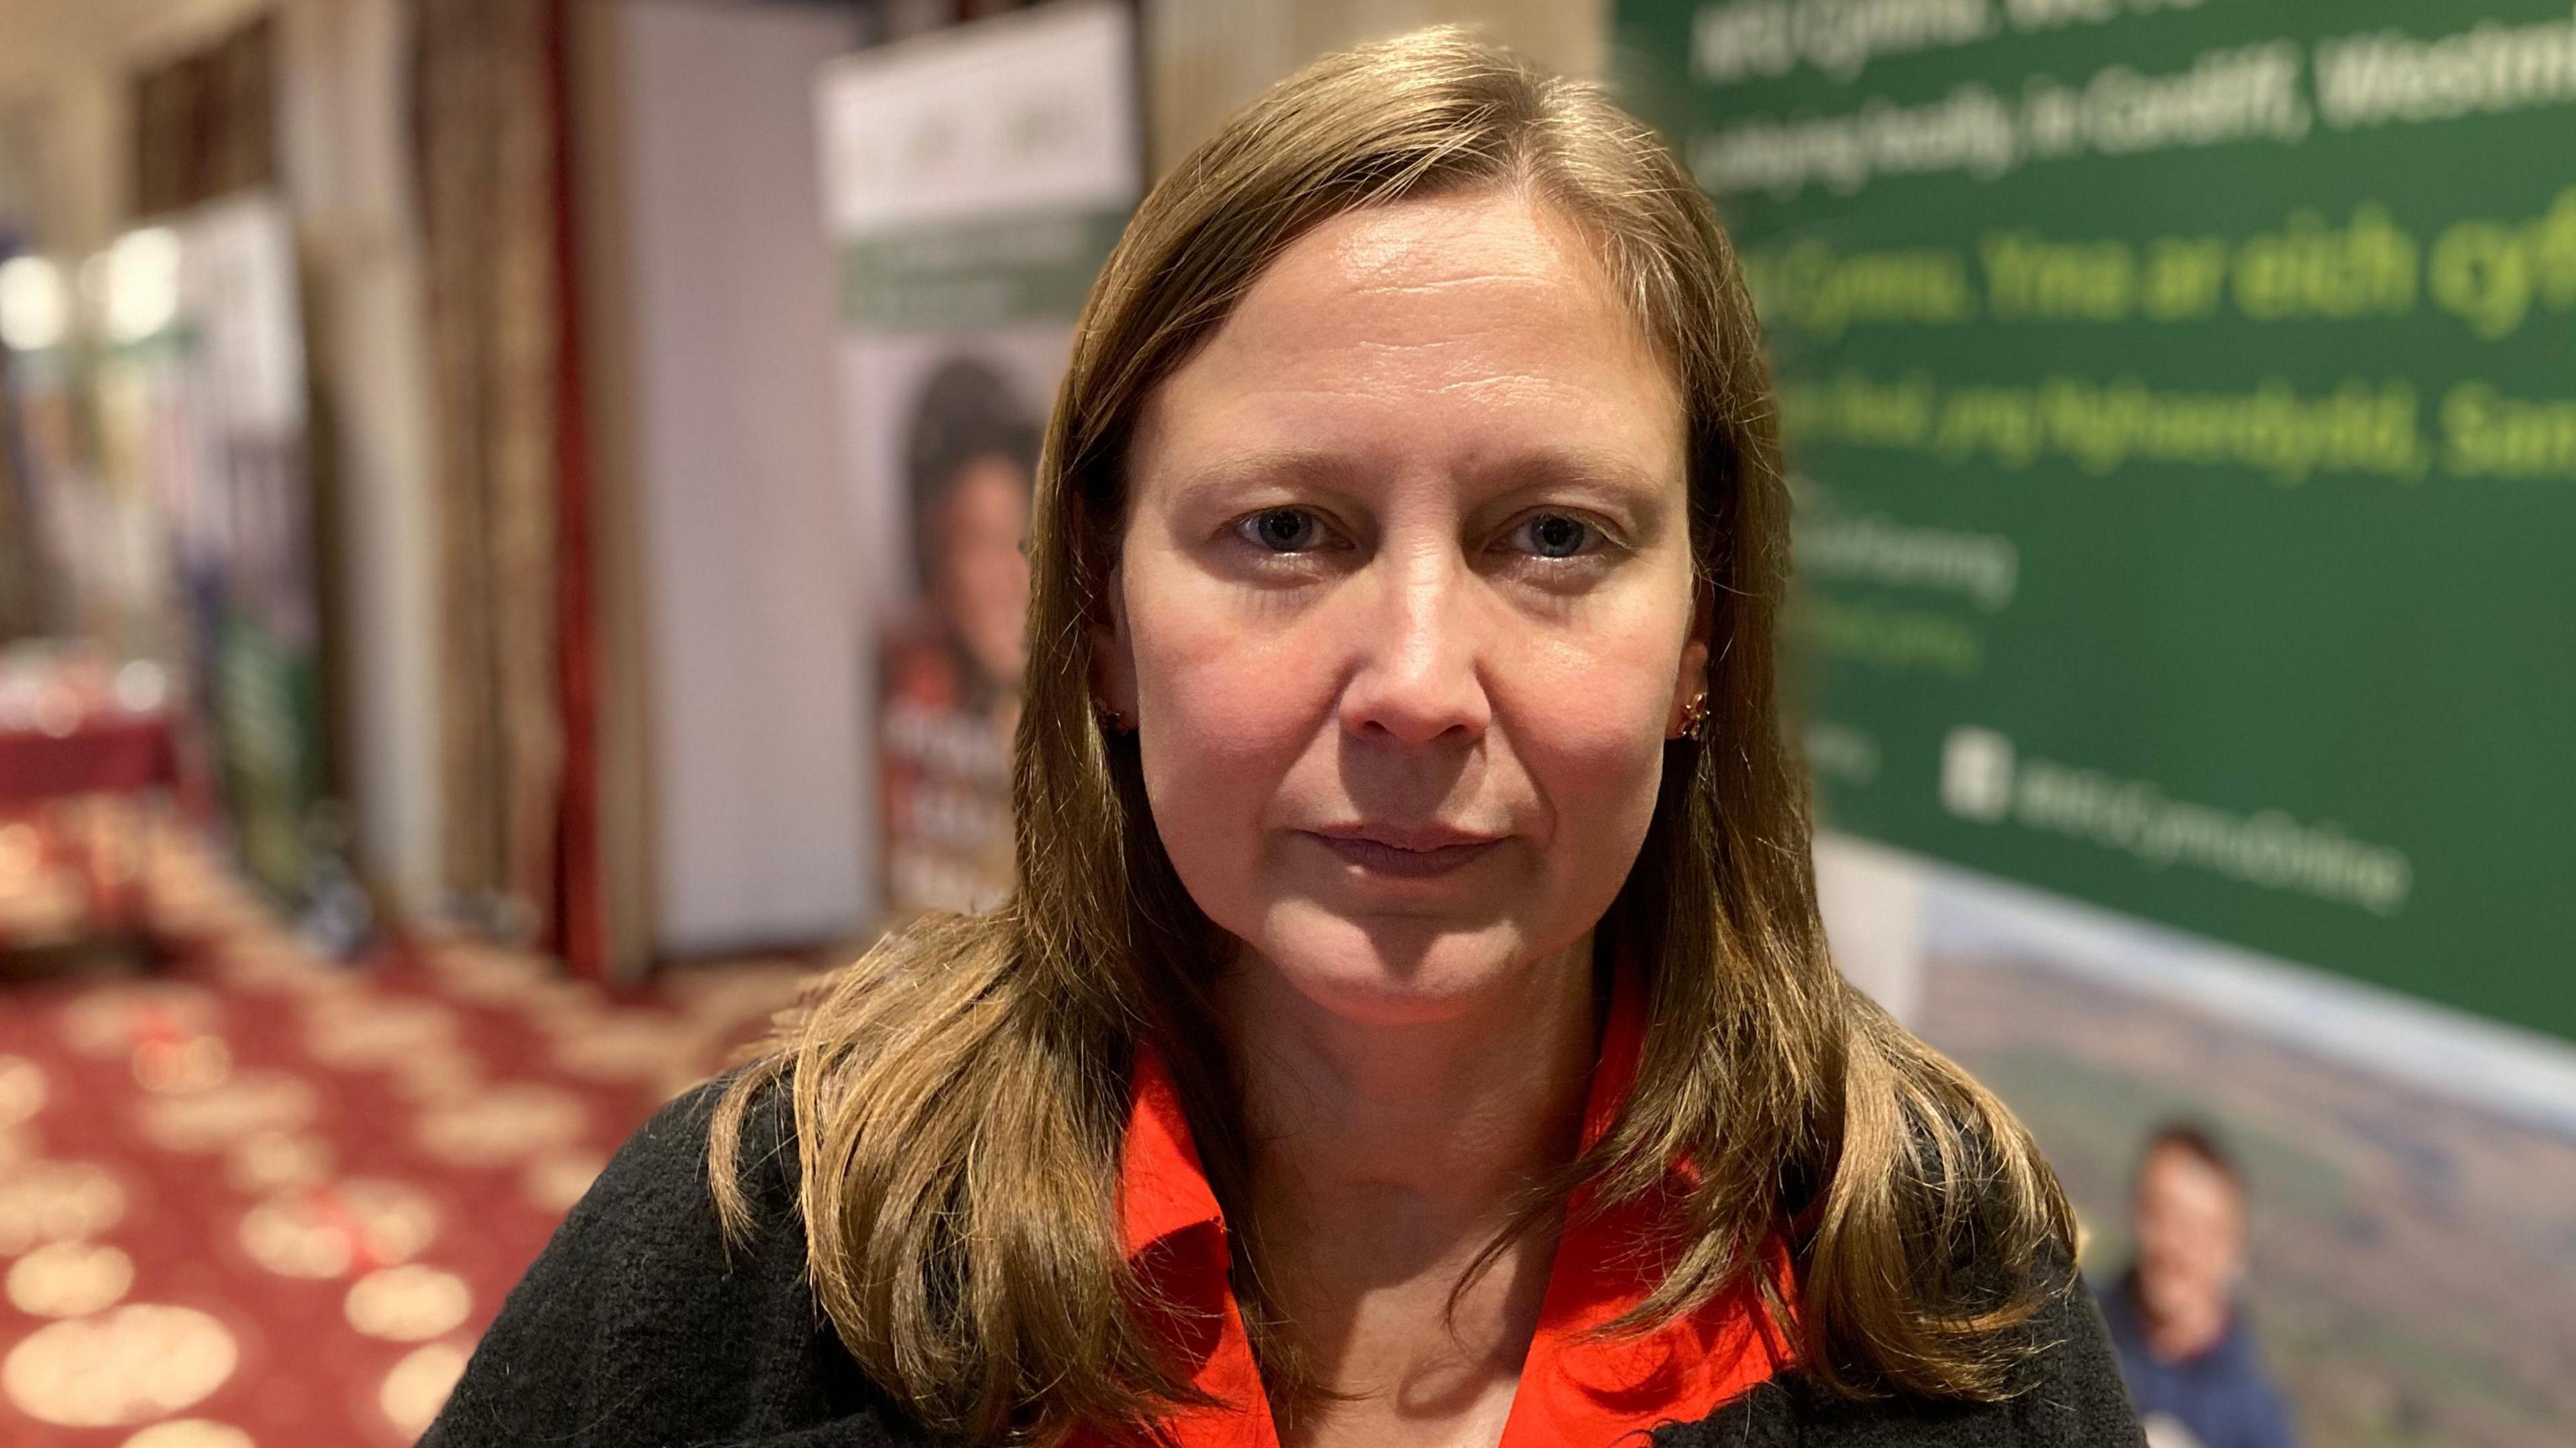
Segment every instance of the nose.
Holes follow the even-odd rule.
[[[1408,558],[1380,558],[1377,587],[1354,590],[1359,607],[1347,621],[1357,641],[1358,661],[1341,699],[1341,721],[1346,733],[1412,744],[1473,741],[1486,731],[1492,708],[1479,674],[1473,574],[1453,549],[1432,548]]]

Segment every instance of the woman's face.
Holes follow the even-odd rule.
[[[1347,214],[1310,231],[1260,277],[1213,339],[1148,400],[1129,458],[1130,511],[1097,655],[1105,700],[1135,720],[1153,819],[1181,879],[1204,912],[1317,1005],[1355,1020],[1428,1022],[1471,1009],[1585,936],[1618,892],[1651,822],[1665,741],[1704,682],[1687,527],[1684,411],[1674,381],[1569,222],[1510,193],[1480,191]]]
[[[941,554],[935,573],[935,605],[954,630],[975,665],[996,683],[1017,687],[1025,661],[1025,633],[1031,576],[1024,546],[1029,520],[1029,480],[1026,470],[1005,457],[985,455],[963,466],[938,506],[935,534]]]

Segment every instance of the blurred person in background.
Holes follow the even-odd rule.
[[[989,713],[1015,697],[1024,662],[1029,575],[1025,546],[1039,429],[1016,388],[998,369],[976,358],[957,356],[941,363],[922,389],[906,451],[913,528],[924,608],[922,643],[945,653],[943,692],[968,712]]]
[[[2295,1440],[2288,1408],[2266,1375],[2240,1299],[2248,1258],[2246,1196],[2242,1172],[2208,1129],[2177,1121],[2151,1133],[2137,1166],[2133,1204],[2134,1264],[2105,1295],[2103,1306],[2129,1389],[2142,1417],[2151,1448],[2292,1448]]]
[[[998,903],[1010,886],[1009,741],[1018,713],[1030,584],[1026,542],[1039,432],[1031,410],[1003,372],[980,358],[957,355],[935,365],[914,408],[904,454],[922,606],[882,643],[878,658],[880,771],[889,915],[897,921],[931,909],[976,910]]]
[[[2101,1321],[2071,1263],[2072,1213],[2033,1141],[1998,1100],[1838,975],[1817,920],[1805,783],[1778,726],[1773,630],[1787,586],[1789,504],[1757,320],[1713,208],[1666,145],[1602,97],[1449,30],[1334,55],[1272,89],[1170,172],[1131,219],[1086,308],[1036,477],[1025,715],[1014,739],[1015,892],[998,910],[920,920],[830,979],[749,1065],[667,1107],[609,1166],[502,1309],[425,1443],[804,1447],[952,1442],[1253,1448],[1609,1448],[1656,1432],[1669,1444],[2117,1448],[2141,1441]]]

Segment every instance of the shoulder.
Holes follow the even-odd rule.
[[[782,1103],[755,1096],[745,1117],[736,1168],[752,1211],[752,1231],[729,1239],[717,1217],[707,1169],[711,1126],[730,1077],[721,1077],[666,1104],[624,1144],[505,1302],[423,1444],[445,1448],[526,1441],[535,1436],[601,1448],[643,1442],[740,1440],[747,1443],[881,1407],[817,1311],[805,1279],[803,1226],[795,1208],[793,1139]],[[899,1441],[862,1435],[849,1442]]]
[[[693,1248],[712,1220],[709,1150],[718,1110],[742,1078],[738,1071],[724,1073],[669,1100],[625,1141],[568,1222],[619,1218],[634,1226],[671,1231]],[[740,1128],[734,1166],[737,1183],[755,1207],[761,1238],[791,1234],[798,1228],[796,1197],[796,1145],[792,1116],[783,1087],[771,1081],[750,1092],[740,1107]]]
[[[779,1267],[791,1260],[801,1269],[802,1235],[795,1199],[794,1139],[783,1104],[769,1091],[753,1099],[745,1110],[735,1166],[737,1180],[753,1210],[753,1229],[747,1241],[728,1242],[717,1219],[709,1172],[709,1144],[717,1107],[735,1079],[728,1073],[670,1100],[628,1138],[559,1228],[539,1264],[562,1282],[587,1284],[625,1297],[654,1298],[692,1294],[711,1284],[739,1292],[776,1288]]]
[[[2286,1447],[2295,1437],[2288,1403],[2266,1368],[2248,1312],[2240,1305],[2223,1341],[2213,1356],[2217,1380],[2211,1396],[2224,1401],[2240,1426],[2245,1442]]]
[[[2043,1310],[2027,1324],[2030,1352],[2008,1398],[1994,1403],[1946,1402],[1907,1396],[1851,1398],[1836,1393],[1792,1370],[1737,1399],[1705,1421],[1669,1427],[1655,1438],[1659,1448],[1826,1448],[2131,1448],[2144,1443],[2097,1306],[2082,1281],[2059,1255],[2038,1265],[2046,1281]]]

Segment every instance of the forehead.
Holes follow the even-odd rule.
[[[2140,1165],[2139,1186],[2142,1192],[2235,1198],[2238,1194],[2237,1186],[2229,1175],[2192,1149],[2172,1143],[2162,1143],[2152,1149]]]
[[[1439,325],[1442,340],[1454,340],[1458,322],[1473,322],[1473,334],[1506,336],[1571,323],[1642,349],[1645,343],[1596,249],[1569,217],[1517,190],[1497,188],[1437,195],[1348,212],[1324,220],[1299,238],[1255,280],[1226,330],[1263,332],[1276,341],[1335,341],[1343,323],[1364,312],[1381,342],[1406,342],[1410,325]]]
[[[1588,238],[1565,216],[1514,191],[1497,189],[1435,196],[1337,215],[1307,231],[1261,274],[1207,344],[1158,388],[1146,407],[1138,440],[1222,451],[1255,435],[1295,434],[1300,445],[1477,444],[1486,450],[1571,441],[1633,452],[1658,465],[1680,466],[1680,391]]]

